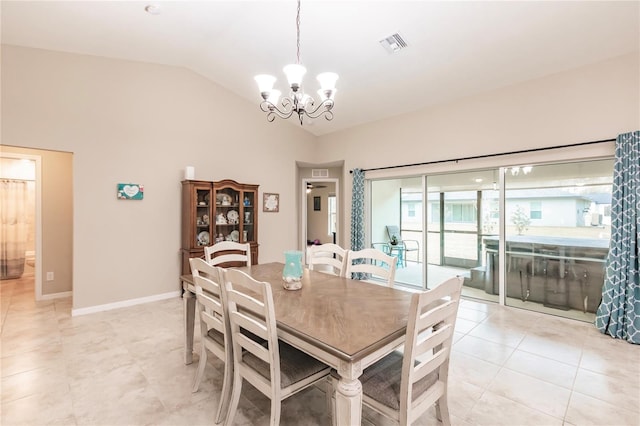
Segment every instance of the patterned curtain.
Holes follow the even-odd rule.
[[[360,250],[365,248],[364,221],[364,176],[365,172],[361,169],[354,169],[352,173],[353,178],[352,199],[351,222],[351,250]],[[365,279],[367,278],[365,273],[356,273],[351,275],[353,279]]]
[[[609,252],[606,263],[606,270],[601,303],[596,314],[595,325],[601,332],[636,344],[640,344],[640,297],[639,260],[640,217],[640,131],[618,135],[616,143],[612,200],[611,225],[612,233]]]
[[[0,279],[7,279],[18,278],[23,275],[25,260],[25,254],[27,239],[27,229],[25,212],[27,203],[27,181],[18,180],[2,179],[0,182],[1,186],[0,199]]]

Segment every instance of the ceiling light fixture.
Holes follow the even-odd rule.
[[[145,11],[150,14],[153,15],[159,15],[161,12],[160,7],[156,4],[150,4],[145,7]]]
[[[291,89],[290,95],[279,100],[281,92],[272,88],[277,78],[263,74],[255,76],[263,100],[260,105],[261,110],[267,113],[268,122],[273,122],[276,116],[288,120],[294,113],[298,116],[301,126],[303,123],[304,114],[311,119],[323,116],[329,121],[333,119],[332,109],[334,105],[334,98],[336,91],[335,84],[339,76],[332,72],[321,73],[317,77],[321,87],[318,93],[321,100],[316,108],[314,98],[302,92],[302,78],[306,72],[306,68],[300,64],[300,0],[298,0],[296,24],[297,34],[297,60],[295,64],[286,65],[283,69]]]

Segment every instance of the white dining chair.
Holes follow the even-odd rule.
[[[363,392],[363,404],[376,411],[400,425],[411,425],[432,406],[436,403],[436,416],[445,426],[450,424],[447,399],[447,391],[449,360],[455,324],[463,281],[462,277],[452,277],[434,288],[423,292],[414,294],[412,298],[403,353],[395,351],[365,369],[360,379]]]
[[[229,320],[220,273],[220,268],[211,265],[199,258],[189,258],[196,294],[196,318],[200,319],[201,342],[199,363],[196,372],[192,392],[197,392],[207,364],[207,355],[209,351],[224,362],[224,371],[221,395],[215,417],[215,424],[222,422],[227,414],[231,393],[233,362]]]
[[[204,247],[204,253],[206,262],[215,266],[251,266],[251,249],[249,243],[241,243],[230,241],[222,241],[212,245]]]
[[[272,291],[270,283],[257,281],[242,271],[231,268],[223,271],[227,297],[233,346],[234,374],[232,395],[226,424],[232,424],[240,397],[243,379],[250,383],[263,394],[271,399],[270,425],[276,426],[280,423],[281,401],[303,389],[327,378],[331,369],[322,362],[287,344],[278,340]],[[264,344],[259,344],[246,336],[248,332],[265,340]]]
[[[338,245],[331,243],[326,243],[321,245],[312,245],[308,247],[308,263],[309,269],[324,272],[328,272],[340,276],[344,276],[347,259],[347,251]]]
[[[395,275],[397,264],[397,258],[377,249],[371,248],[366,248],[358,251],[349,250],[347,254],[346,271],[345,276],[352,279],[352,274],[357,273],[362,273],[369,274],[386,282],[387,286],[393,287],[395,280]]]

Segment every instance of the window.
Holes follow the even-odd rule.
[[[541,201],[531,201],[530,204],[530,218],[533,219],[542,219],[542,205]]]
[[[445,222],[468,223],[474,223],[476,219],[476,207],[474,203],[468,203],[460,202],[462,203],[453,202],[449,203],[445,207]]]
[[[335,194],[333,194],[328,196],[328,235],[331,235],[336,232],[337,210],[337,203]]]
[[[409,203],[407,206],[407,213],[408,217],[415,217],[416,215],[416,207],[414,203]]]

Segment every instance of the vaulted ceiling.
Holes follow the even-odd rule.
[[[326,70],[340,74],[333,121],[318,119],[305,123],[304,128],[316,136],[559,72],[640,50],[640,1],[472,1],[411,1],[303,0],[301,8],[301,60],[308,70],[304,83],[305,91],[314,95],[318,88],[315,75]],[[280,1],[8,1],[1,1],[2,42],[7,44],[187,67],[259,106],[260,97],[253,76],[263,72],[278,77],[277,88],[286,93],[283,66],[296,61],[296,1]],[[397,54],[389,54],[378,41],[398,32],[409,45]],[[152,3],[157,6],[158,14],[148,14],[144,8]]]

